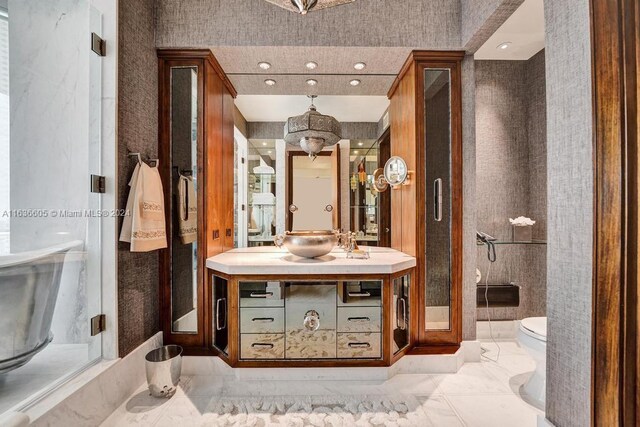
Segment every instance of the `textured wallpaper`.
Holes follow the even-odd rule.
[[[461,0],[461,44],[468,52],[475,52],[504,22],[525,0]]]
[[[402,1],[368,0],[309,13],[304,17],[261,0],[157,0],[157,39],[159,47],[199,47],[251,45],[258,46],[368,46],[419,47],[435,49],[458,47],[460,38],[460,0],[406,0]],[[393,22],[393,31],[389,30]]]
[[[154,34],[154,0],[139,0],[137,1],[119,1],[118,35],[119,39],[118,84],[118,201],[120,208],[125,209],[128,192],[128,183],[136,163],[127,156],[128,152],[140,152],[144,158],[156,158],[158,153],[157,116],[158,95],[157,64]],[[128,243],[118,242],[118,301],[119,353],[123,357],[159,330],[159,297],[158,252],[140,253],[130,253]]]
[[[546,417],[559,427],[590,426],[591,336],[592,310],[593,194],[592,105],[590,26],[589,1],[545,1],[547,101],[547,127],[548,211],[547,224],[548,232],[547,313],[548,319],[547,352],[547,378]]]
[[[523,215],[536,220],[533,230],[533,238],[542,240],[546,239],[546,126],[544,50],[527,61],[476,61],[476,118],[477,170],[476,179],[477,201],[477,228],[501,240],[511,240],[511,228],[507,219]],[[503,284],[512,282],[520,286],[520,306],[515,308],[493,308],[489,310],[491,320],[509,320],[535,316],[544,316],[546,311],[546,246],[510,246],[497,247],[497,261],[489,268],[486,247],[477,247],[477,265],[483,276],[483,285],[489,271],[489,284]],[[482,308],[477,311],[478,320],[488,319],[486,308]]]

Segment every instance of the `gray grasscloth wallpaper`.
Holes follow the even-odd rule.
[[[461,0],[461,46],[465,48],[468,52],[475,52],[504,22],[525,0]]]
[[[260,0],[157,0],[157,41],[159,47],[173,47],[180,46],[201,47],[250,45],[257,46],[388,46],[399,47],[403,46],[439,49],[458,47],[460,38],[460,0],[412,0],[398,1],[374,0],[358,1],[352,4],[321,10],[302,16]],[[390,31],[389,23],[393,23],[393,31]]]
[[[548,234],[547,311],[548,321],[547,344],[547,376],[546,417],[559,427],[590,426],[591,341],[592,301],[593,199],[592,100],[590,26],[589,1],[545,1],[545,13],[547,104]]]
[[[128,152],[140,152],[144,158],[157,157],[158,150],[157,135],[158,100],[157,61],[154,34],[154,0],[140,0],[136,1],[119,1],[118,38],[118,193],[119,208],[125,209],[128,192],[128,183],[136,163],[127,156]],[[118,303],[119,353],[123,357],[159,330],[158,275],[158,252],[142,253],[129,253],[129,243],[118,242]]]
[[[511,229],[508,219],[522,215],[534,219],[533,234],[534,239],[546,240],[546,123],[544,50],[527,61],[476,61],[476,139],[477,161],[476,185],[477,195],[477,228],[501,240],[511,240]],[[546,311],[546,246],[501,245],[496,248],[497,260],[489,269],[486,247],[478,247],[477,265],[483,276],[483,285],[489,272],[488,284],[503,284],[512,282],[520,286],[520,306],[512,308],[493,308],[488,311],[492,320],[509,320],[535,316],[544,316]],[[477,320],[488,319],[486,308],[480,308],[477,312]]]
[[[247,122],[247,137],[251,139],[283,139],[284,129],[284,122]],[[341,125],[343,139],[377,139],[378,135],[378,123],[374,122],[342,122]]]

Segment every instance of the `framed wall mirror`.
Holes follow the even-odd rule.
[[[287,225],[287,230],[327,230],[340,229],[341,225],[340,216],[341,212],[340,181],[340,143],[330,150],[320,152],[315,159],[311,158],[304,151],[287,151],[287,164],[286,177],[287,199],[286,207]]]

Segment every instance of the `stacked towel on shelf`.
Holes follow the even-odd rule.
[[[252,196],[252,203],[255,205],[274,205],[275,203],[275,196],[271,193],[254,193]]]
[[[275,174],[275,170],[272,167],[264,165],[262,165],[253,168],[253,173],[256,174]]]
[[[146,252],[167,247],[165,220],[164,197],[161,179],[157,167],[151,167],[143,162],[137,164],[129,184],[130,188],[126,209],[126,214],[124,218],[119,241],[130,242],[130,252]]]
[[[197,237],[197,201],[194,181],[192,177],[180,175],[178,182],[178,212],[179,216],[178,220],[179,224],[179,228],[178,232],[182,243],[187,244],[194,242]]]

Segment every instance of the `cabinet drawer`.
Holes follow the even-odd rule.
[[[381,311],[380,307],[352,307],[338,307],[338,332],[381,332]]]
[[[381,358],[381,333],[338,333],[337,354],[338,358],[349,358],[353,359],[364,358]]]
[[[269,282],[239,282],[240,303],[240,307],[284,307],[284,288],[282,283],[277,281]]]
[[[240,359],[284,359],[284,334],[241,334],[240,353]]]
[[[381,306],[382,294],[382,281],[346,281],[340,283],[338,287],[338,297],[337,306]]]
[[[262,333],[284,333],[284,308],[245,308],[240,308],[240,332],[243,334],[249,333],[253,334]]]

